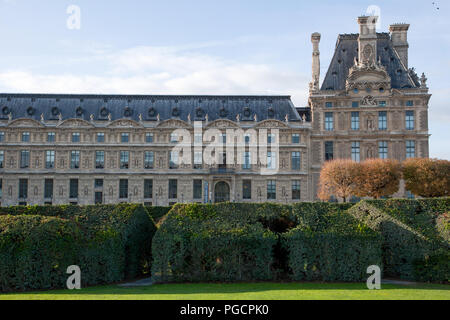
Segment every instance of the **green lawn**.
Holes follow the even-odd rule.
[[[450,300],[450,285],[423,284],[417,285],[382,285],[382,290],[368,290],[364,284],[354,283],[339,284],[307,283],[245,283],[243,284],[168,284],[131,288],[124,288],[114,285],[88,288],[77,291],[61,290],[56,291],[15,294],[0,294],[0,300],[21,300],[25,299],[46,300],[148,300],[250,300],[258,299],[265,300],[290,299],[295,300],[330,299],[334,300],[351,299],[441,299]]]

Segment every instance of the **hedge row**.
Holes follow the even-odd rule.
[[[66,268],[71,265],[78,265],[81,269],[83,286],[117,282],[127,279],[135,278],[151,268],[151,241],[156,229],[152,219],[142,205],[120,204],[82,207],[74,206],[16,207],[0,208],[0,291],[12,291],[63,288],[67,279]]]
[[[201,205],[197,204],[177,205],[172,209],[153,239],[153,262],[152,273],[162,281],[231,281],[289,279],[357,281],[366,276],[366,268],[372,264],[381,264],[381,250],[379,238],[375,233],[344,211],[352,206],[348,204],[312,203],[301,203],[293,205],[224,203],[215,205]]]
[[[383,246],[383,260],[385,271],[385,275],[410,280],[448,282],[450,278],[450,246],[449,235],[450,225],[448,213],[450,209],[450,197],[440,199],[406,200],[395,199],[389,200],[371,200],[363,201],[351,208],[349,212],[358,219],[363,222],[373,230],[381,234]]]

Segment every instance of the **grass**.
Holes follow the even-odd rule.
[[[335,283],[240,283],[238,284],[165,284],[142,287],[125,288],[115,285],[86,288],[78,291],[60,290],[44,292],[0,294],[0,300],[385,300],[389,299],[396,300],[450,300],[450,286],[433,284],[401,285],[384,284],[380,290],[368,290],[364,284],[358,283],[347,283],[343,284]]]

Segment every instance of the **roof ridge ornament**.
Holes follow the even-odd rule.
[[[426,89],[427,89],[427,83],[426,83],[428,79],[426,78],[425,73],[422,73],[422,75],[420,79],[421,87],[421,88]]]

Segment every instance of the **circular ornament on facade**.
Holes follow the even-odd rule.
[[[197,108],[196,111],[196,115],[198,118],[202,118],[204,116],[204,112],[202,108]]]
[[[243,112],[244,117],[249,118],[251,116],[251,112],[250,108],[246,107]]]
[[[224,118],[228,116],[228,112],[225,108],[221,108],[219,113],[220,115],[220,117]]]
[[[78,116],[82,116],[84,112],[83,108],[79,107],[76,109],[76,115]]]
[[[6,106],[2,108],[2,111],[3,115],[8,115],[10,113],[10,109]]]
[[[125,107],[124,112],[124,116],[127,117],[131,117],[133,113],[132,109],[129,107]]]
[[[152,109],[151,107],[148,111],[148,116],[152,118],[155,117],[156,117],[156,109],[152,107]]]
[[[54,106],[51,110],[52,115],[55,116],[56,116],[60,113],[59,108],[55,107]]]
[[[104,107],[102,109],[101,107],[100,114],[103,118],[104,117],[108,116],[108,109]]]
[[[32,107],[29,107],[27,110],[27,114],[30,116],[34,115],[35,111],[36,110]]]
[[[176,107],[172,109],[172,116],[177,117],[180,115],[180,112],[178,108]]]

